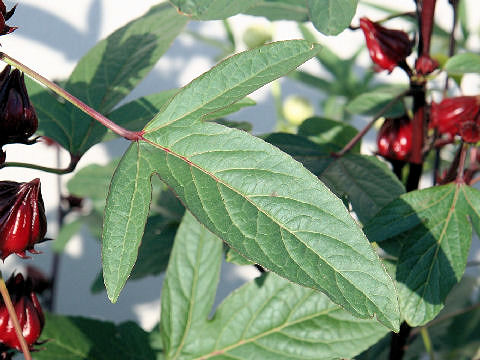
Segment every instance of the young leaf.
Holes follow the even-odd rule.
[[[194,19],[201,20],[221,20],[231,16],[235,15],[244,11],[256,4],[260,0],[244,0],[240,1],[222,0],[169,0],[173,5],[177,7],[179,12]]]
[[[156,353],[150,348],[149,335],[136,324],[132,322],[127,322],[117,325],[107,322],[85,318],[46,314],[45,327],[39,340],[44,342],[41,347],[41,351],[35,353],[35,359],[42,360],[62,359],[77,360],[95,359],[100,360],[109,360],[113,359],[124,360],[156,360]]]
[[[223,246],[221,241],[198,222],[190,213],[186,212],[176,236],[161,294],[161,311],[160,332],[163,339],[164,353],[167,359],[176,359],[183,351],[184,346],[197,340],[198,334],[191,334],[190,330],[202,327],[207,319],[214,301],[217,284],[219,280]]]
[[[446,63],[444,68],[448,73],[453,74],[478,73],[480,73],[480,55],[472,53],[462,53],[454,56],[449,59]]]
[[[308,0],[308,6],[310,19],[317,30],[326,35],[337,35],[350,25],[352,19],[356,11],[358,0]]]
[[[396,278],[402,315],[411,326],[423,325],[435,317],[443,307],[445,299],[452,288],[461,278],[464,272],[471,241],[472,233],[468,217],[478,216],[469,205],[480,203],[480,191],[461,184],[450,184],[407,193],[388,205],[365,227],[365,231],[371,241],[376,241],[381,247],[383,242],[399,242],[401,246],[396,269]]]
[[[176,194],[195,216],[212,231],[247,258],[297,283],[323,291],[333,300],[360,317],[371,317],[375,313],[379,320],[393,328],[398,324],[395,293],[393,285],[372,248],[367,244],[363,234],[340,201],[313,175],[287,155],[258,139],[244,132],[211,123],[198,123],[189,127],[166,126],[144,136],[150,144],[140,143],[140,154]],[[109,238],[104,238],[104,242],[110,243]]]
[[[406,90],[405,88],[398,86],[391,86],[387,87],[383,86],[372,91],[361,94],[348,103],[346,107],[347,111],[353,114],[374,115],[396,97]],[[406,112],[402,105],[401,100],[397,102],[383,115],[387,117],[393,117],[402,115]]]
[[[262,86],[287,73],[317,54],[320,50],[320,46],[301,40],[291,40],[272,43],[233,56],[225,60],[187,85],[178,92],[167,106],[145,128],[146,132],[150,132],[174,122],[185,125],[190,124],[239,100]]]

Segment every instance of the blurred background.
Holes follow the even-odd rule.
[[[100,40],[128,22],[140,16],[160,1],[142,0],[126,2],[111,0],[87,0],[75,1],[53,0],[19,0],[15,15],[8,23],[19,27],[15,33],[0,39],[2,50],[51,80],[61,81],[67,78],[80,58]],[[104,291],[91,295],[90,288],[101,270],[99,242],[90,235],[88,228],[84,227],[68,243],[60,260],[55,311],[62,314],[91,316],[118,322],[129,320],[138,321],[143,328],[149,330],[158,322],[160,314],[160,294],[163,276],[150,276],[141,280],[129,281],[116,304],[110,304]],[[227,117],[232,120],[252,122],[254,134],[263,134],[275,130],[290,131],[305,117],[315,114],[339,119],[347,117],[355,127],[361,128],[369,118],[344,113],[345,97],[339,96],[332,97],[291,78],[284,78],[271,85],[266,86],[249,96],[258,103]],[[221,21],[198,22],[192,21],[150,73],[123,102],[164,90],[179,88],[209,69],[225,55],[228,45],[225,24]],[[297,23],[284,21],[270,22],[264,18],[244,15],[238,15],[228,19],[236,44],[235,52],[246,50],[249,41],[258,36],[275,41],[303,38]],[[2,170],[2,180],[29,181],[38,176],[42,182],[42,191],[48,215],[48,237],[56,238],[59,192],[66,194],[65,185],[72,175],[58,176],[33,170],[7,168]],[[361,78],[373,68],[364,46],[364,37],[360,31],[346,30],[337,37],[327,37],[320,34],[309,24],[305,24],[321,43],[344,60],[350,58],[360,51],[354,70]],[[68,154],[57,151],[55,147],[40,143],[30,147],[7,145],[8,161],[31,161],[45,166],[64,167],[68,165]],[[216,305],[232,290],[259,274],[253,266],[240,267],[224,263]],[[118,139],[92,147],[81,160],[76,170],[91,164],[105,165],[112,159],[120,157],[128,144]],[[22,260],[14,256],[8,258],[2,268],[5,278],[13,271],[24,271],[28,264],[35,265],[49,275],[52,267],[51,241],[37,246],[44,253],[29,260]],[[480,5],[478,1],[467,0],[467,23],[470,30],[469,47],[474,52],[480,52]],[[385,18],[385,12],[361,1],[352,24],[358,26],[358,19],[367,14],[373,20]],[[451,24],[451,9],[447,0],[438,0],[437,5],[437,18],[440,26],[448,31]],[[480,80],[476,75],[466,75],[462,82],[462,92],[466,95],[479,94]],[[332,75],[316,61],[309,61],[300,68],[316,76],[331,80]],[[385,71],[376,75],[375,81],[407,83],[409,79],[398,69],[389,75]],[[375,151],[375,135],[372,130],[362,144],[362,151],[369,154]],[[405,1],[393,2],[399,12],[414,11],[414,0]],[[408,31],[413,25],[398,19],[388,22],[389,27]],[[5,1],[8,10],[17,2]],[[385,6],[384,0],[369,3]],[[292,96],[300,96],[301,100],[292,101]]]

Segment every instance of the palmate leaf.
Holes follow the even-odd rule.
[[[471,241],[472,233],[469,217],[478,222],[478,210],[480,203],[480,191],[462,184],[450,184],[412,192],[405,194],[384,208],[364,229],[370,241],[376,241],[380,246],[398,243],[395,256],[398,256],[396,271],[396,278],[402,315],[411,326],[423,325],[435,317],[443,307],[445,299],[452,288],[461,278],[464,272]]]
[[[211,321],[207,320],[212,306],[219,275],[223,243],[218,238],[203,227],[187,212],[177,234],[162,293],[161,331],[166,359],[251,359],[253,355],[257,359],[334,359],[354,356],[386,334],[389,330],[373,320],[362,320],[354,317],[333,303],[323,294],[294,284],[273,274],[255,280],[235,291],[220,305]]]
[[[161,4],[154,7],[145,15],[129,23],[98,43],[80,60],[67,82],[66,89],[73,94],[101,113],[108,114],[148,73],[186,24],[187,18],[179,15],[173,7],[168,4]],[[72,154],[81,155],[94,145],[102,140],[107,131],[105,127],[89,117],[69,103],[60,103],[54,98],[47,100],[49,94],[45,91],[32,97],[32,102],[39,111],[39,134],[50,137],[58,142]]]
[[[333,300],[358,316],[366,318],[374,316],[391,328],[396,329],[400,323],[394,286],[370,245],[341,202],[314,176],[289,156],[261,140],[242,131],[200,121],[203,116],[236,101],[251,91],[315,55],[316,49],[304,41],[287,41],[268,45],[231,57],[188,85],[174,97],[167,107],[145,128],[144,141],[132,144],[121,161],[113,178],[105,212],[103,240],[103,259],[104,277],[109,299],[116,300],[134,264],[148,210],[150,195],[150,176],[155,172],[174,191],[188,209],[209,229],[249,259],[293,281],[325,292]],[[243,67],[243,72],[232,71]]]

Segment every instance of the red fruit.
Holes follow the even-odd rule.
[[[25,252],[38,253],[34,249],[34,244],[44,241],[44,237],[47,229],[44,206],[40,188],[40,179],[35,179],[27,183],[19,183],[8,181],[4,181],[0,182],[0,258],[3,260],[12,253],[15,253],[21,257],[26,258]]]
[[[406,161],[410,154],[412,143],[412,125],[410,119],[406,116],[396,118],[386,118],[378,133],[377,138],[378,154],[391,159]]]
[[[0,73],[0,145],[18,142],[23,143],[29,143],[28,139],[38,129],[38,120],[34,108],[30,102],[24,80],[24,76],[20,71],[16,69],[10,72],[11,66],[6,66],[4,70]]]
[[[464,140],[468,142],[477,142],[479,137],[477,134],[478,130],[480,110],[480,96],[459,96],[461,97],[448,98],[444,99],[439,103],[432,102],[431,107],[431,119],[430,128],[436,128],[440,134],[446,134],[452,137],[456,135],[461,135]]]
[[[372,61],[380,67],[391,72],[399,63],[404,61],[411,52],[412,48],[412,44],[408,36],[408,34],[400,30],[394,30],[386,28],[377,23],[370,20],[364,17],[360,19],[360,26],[365,36],[368,50]]]
[[[45,322],[43,312],[37,297],[32,290],[32,285],[30,279],[24,280],[22,274],[17,274],[16,276],[12,275],[7,282],[7,288],[13,303],[18,320],[24,337],[30,349],[33,349],[33,346],[39,338]],[[14,329],[13,323],[8,313],[5,303],[0,299],[0,342],[8,347],[21,350],[21,346]]]

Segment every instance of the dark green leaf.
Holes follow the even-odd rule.
[[[308,0],[308,6],[310,19],[317,30],[326,35],[337,35],[350,25],[352,19],[356,11],[358,0]]]
[[[69,79],[66,86],[67,90],[103,114],[110,112],[117,103],[122,99],[145,77],[183,28],[187,20],[176,12],[174,8],[167,4],[161,4],[154,7],[145,15],[129,23],[101,41],[80,60]],[[60,120],[65,132],[71,137],[71,143],[67,150],[76,155],[81,155],[92,146],[102,140],[106,132],[106,128],[69,104],[65,104],[68,116]],[[58,123],[52,129],[44,128],[45,135],[57,140]]]
[[[228,247],[226,251],[225,260],[228,262],[238,265],[242,266],[255,264],[251,261],[242,256],[239,252],[232,248]]]
[[[411,326],[423,325],[435,317],[442,308],[446,297],[452,288],[460,279],[464,272],[471,241],[472,233],[468,218],[472,214],[471,203],[479,204],[480,192],[464,185],[450,184],[407,193],[388,205],[365,227],[365,231],[371,241],[376,241],[381,247],[384,241],[401,243],[397,264],[396,278],[402,315]]]
[[[204,120],[213,120],[221,118],[232,113],[234,113],[240,110],[245,107],[257,105],[255,101],[249,98],[244,98],[226,107],[215,112],[209,114],[205,116]]]
[[[244,11],[256,4],[260,0],[244,0],[240,1],[222,0],[169,0],[173,5],[177,7],[179,12],[194,19],[203,20],[220,20],[235,15]]]
[[[163,286],[161,297],[161,311],[160,332],[163,339],[164,351],[167,359],[174,359],[179,358],[185,347],[198,340],[198,335],[190,331],[203,327],[213,305],[216,287],[219,279],[222,256],[222,242],[198,222],[190,213],[187,211],[178,230]]]
[[[448,73],[453,74],[476,73],[480,73],[480,55],[472,53],[464,53],[453,56],[446,63],[444,68]]]
[[[245,14],[257,16],[262,16],[272,21],[279,20],[290,20],[300,22],[308,21],[308,11],[305,2],[296,0],[259,0],[257,4],[244,12]]]
[[[347,104],[346,108],[351,114],[375,115],[392,100],[407,89],[399,86],[391,86],[389,87],[381,87],[369,92],[359,95]],[[405,114],[405,109],[400,100],[383,115],[387,117],[393,117]]]
[[[149,345],[149,334],[144,331],[133,322],[127,322],[117,326],[113,323],[78,317],[74,317],[46,314],[46,322],[40,340],[46,342],[40,346],[42,350],[34,354],[35,359],[56,360],[110,360],[114,359],[123,360],[156,360],[156,355]]]

